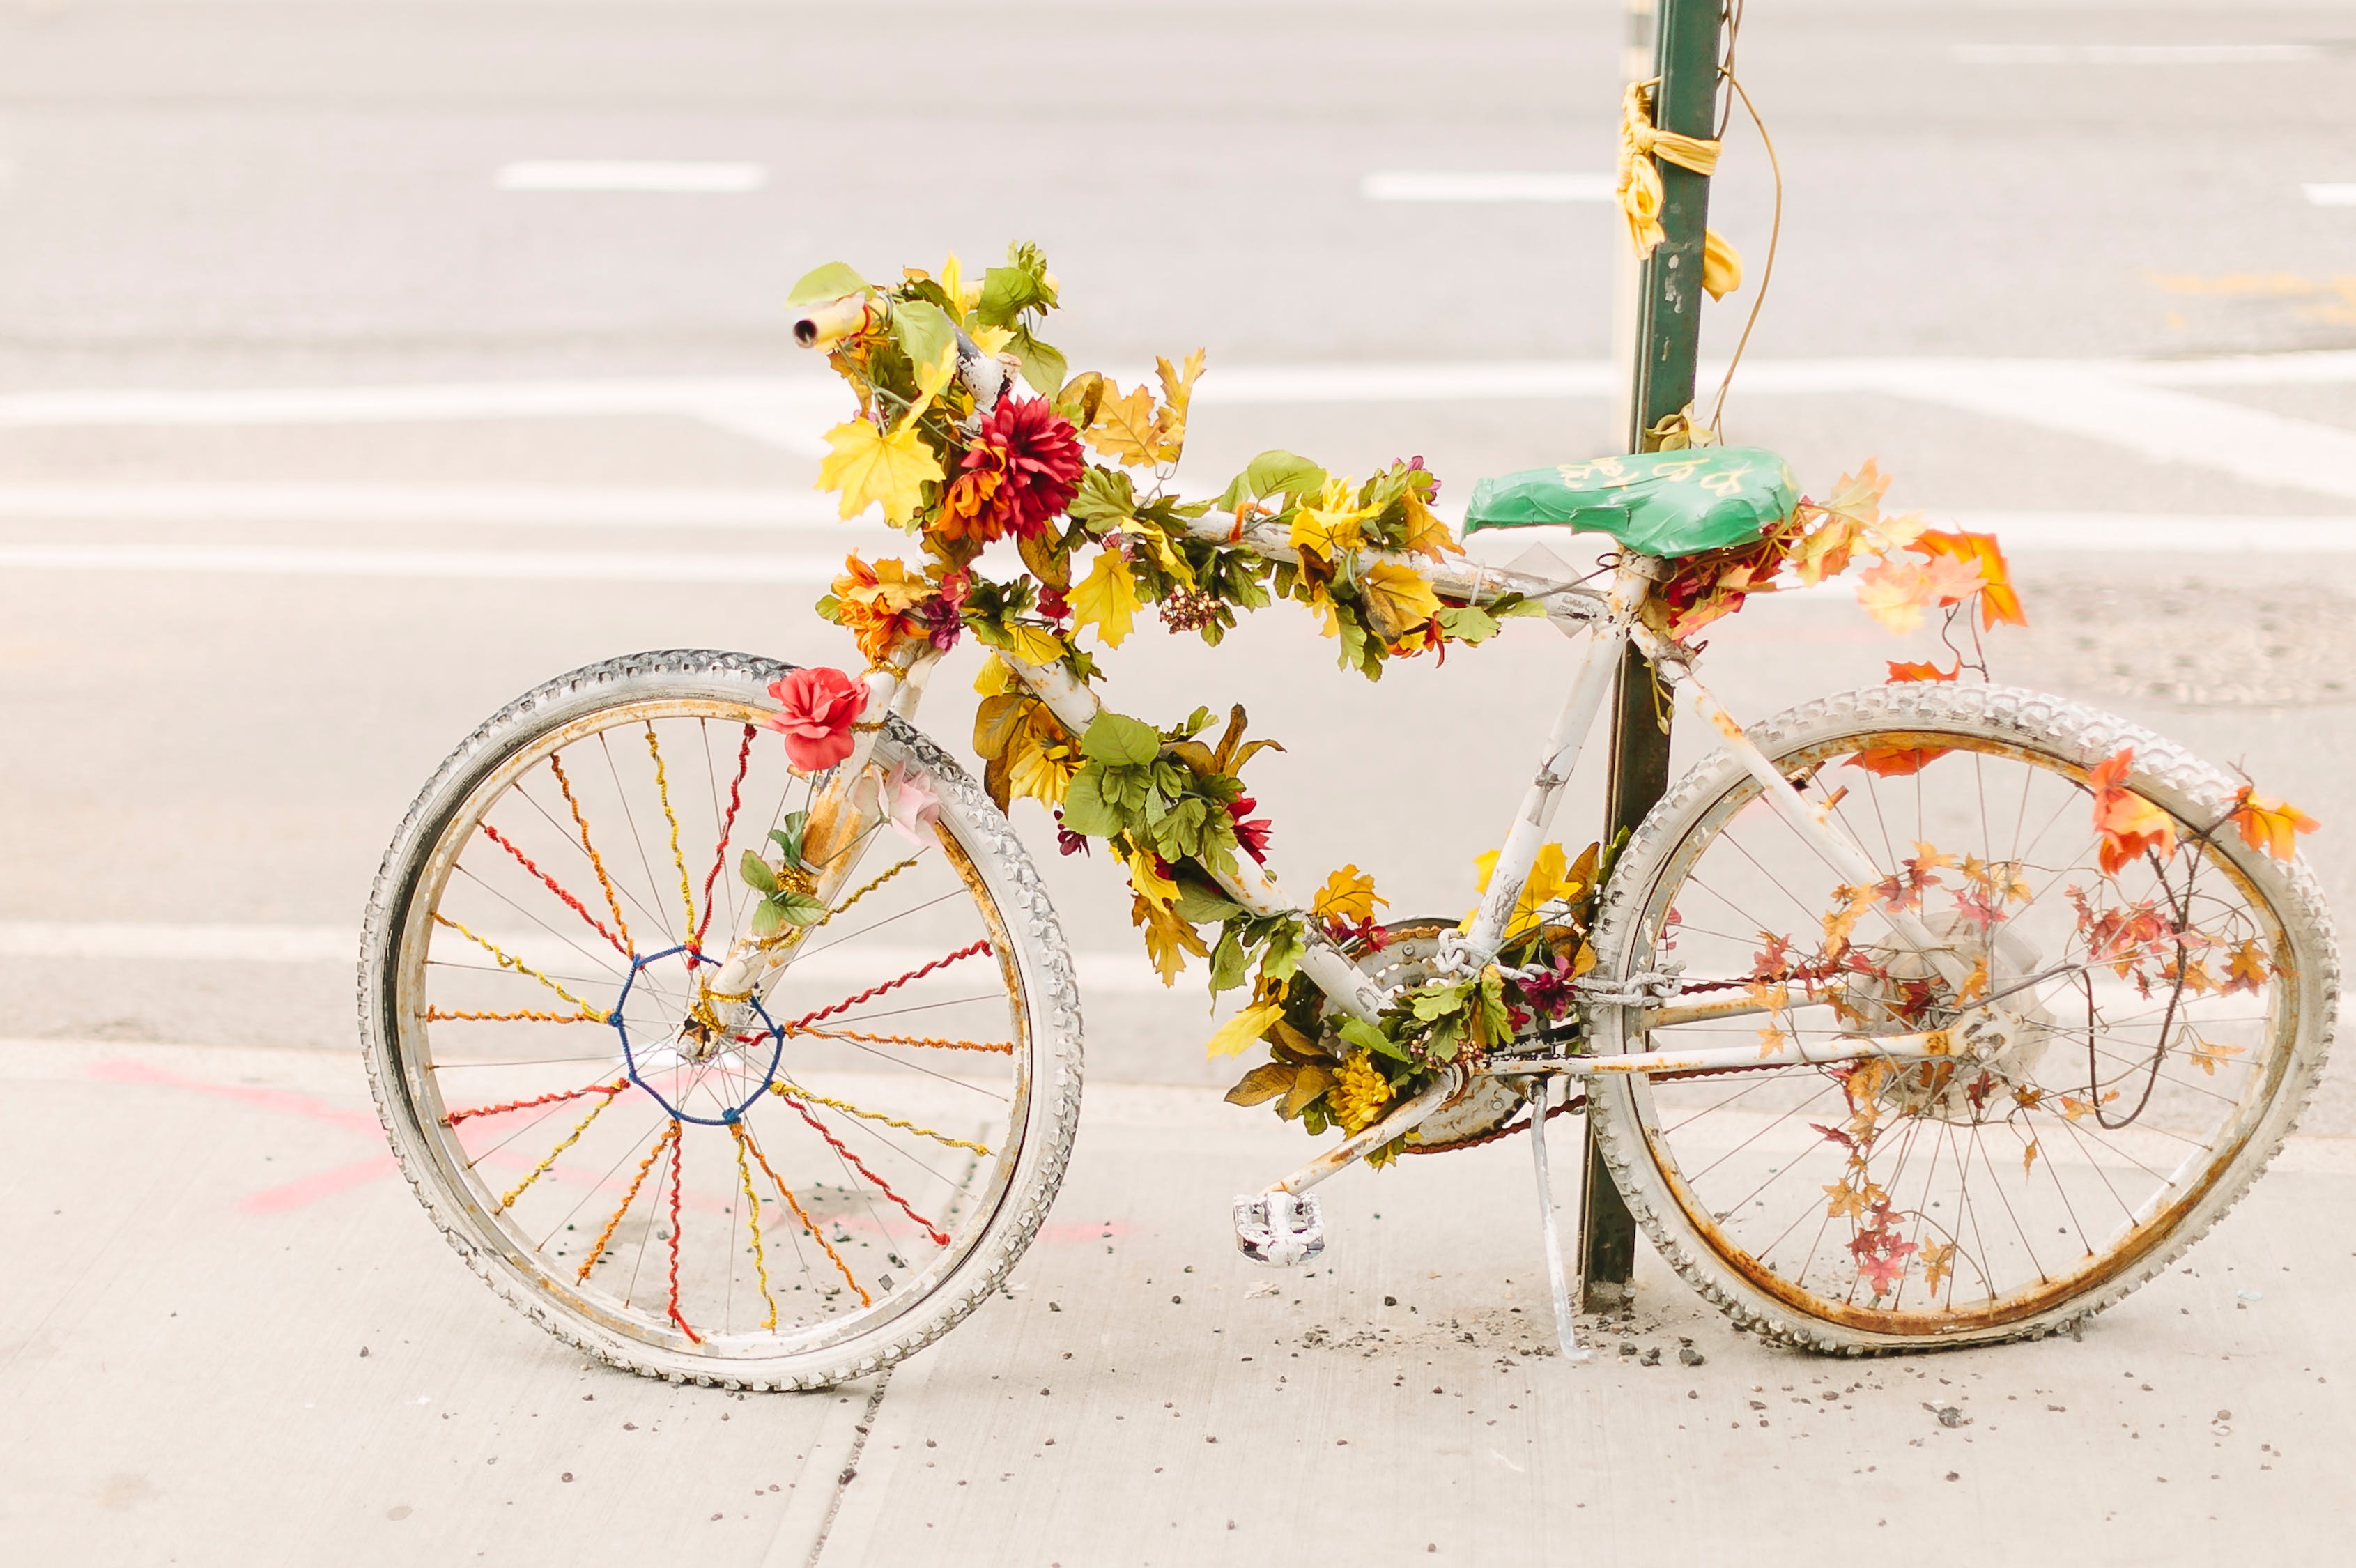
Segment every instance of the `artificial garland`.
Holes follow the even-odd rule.
[[[1510,592],[1475,603],[1443,598],[1414,560],[1442,561],[1461,548],[1431,508],[1439,482],[1415,457],[1354,482],[1289,451],[1262,452],[1213,499],[1181,500],[1167,487],[1183,451],[1200,350],[1129,390],[1094,371],[1076,373],[1037,333],[1058,301],[1058,284],[1037,246],[1019,243],[975,281],[952,256],[937,275],[912,268],[887,286],[833,263],[801,279],[791,298],[841,323],[829,360],[858,396],[857,414],[829,432],[818,486],[840,492],[846,521],[874,506],[920,543],[922,562],[851,558],[818,610],[850,632],[871,666],[885,665],[911,640],[947,651],[963,634],[1032,665],[1059,665],[1083,685],[1101,673],[1081,638],[1117,648],[1150,604],[1168,628],[1216,644],[1240,614],[1287,598],[1317,612],[1344,667],[1377,680],[1387,660],[1486,641],[1504,618],[1543,611]],[[1213,995],[1250,983],[1250,1001],[1211,1037],[1212,1054],[1237,1054],[1265,1039],[1272,1054],[1228,1094],[1240,1104],[1272,1101],[1286,1118],[1356,1132],[1452,1064],[1504,1047],[1535,1025],[1573,1028],[1575,983],[1594,962],[1585,934],[1609,854],[1546,845],[1493,961],[1476,975],[1439,978],[1402,992],[1375,1022],[1336,1017],[1297,965],[1313,934],[1356,952],[1383,946],[1372,879],[1344,866],[1303,909],[1258,916],[1226,897],[1215,878],[1267,855],[1270,832],[1239,772],[1270,740],[1248,738],[1244,708],[1234,706],[1214,741],[1210,708],[1164,728],[1106,709],[1075,736],[995,658],[983,671],[974,741],[994,801],[1032,798],[1055,813],[1063,854],[1102,841],[1131,883],[1132,917],[1166,985],[1194,958],[1206,961]],[[1790,573],[1813,583],[1871,555],[1860,596],[1877,616],[1901,630],[1932,607],[2022,620],[1992,538],[1925,532],[1918,517],[1883,518],[1879,504],[1888,482],[1869,464],[1755,543],[1679,561],[1657,597],[1662,631],[1684,639]],[[849,678],[777,692],[796,766],[831,767]],[[779,927],[805,915],[793,883],[798,846],[784,843],[785,862],[744,868]],[[1280,524],[1298,560],[1274,563],[1242,545],[1246,527]],[[1025,571],[1001,582],[977,569],[986,546],[1012,538]],[[1215,513],[1234,520],[1225,540],[1199,538],[1188,526]]]

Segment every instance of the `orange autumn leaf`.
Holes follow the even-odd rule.
[[[1859,575],[1858,603],[1888,629],[1902,634],[1921,627],[1926,608],[1957,604],[1980,591],[1985,582],[1976,564],[1948,555],[1933,553],[1920,564],[1902,559],[1886,559]]]
[[[1859,768],[1879,778],[1912,777],[1953,748],[1946,747],[1924,747],[1919,748],[1882,747],[1861,750],[1847,759],[1846,765]]]
[[[2176,847],[2175,821],[2162,809],[2125,784],[2135,756],[2130,746],[2094,767],[2089,772],[2088,786],[2094,797],[2094,825],[2103,839],[2097,861],[2104,874],[2114,875],[2147,849],[2164,857],[2173,854]]]
[[[1946,558],[1974,565],[1982,580],[1979,608],[1983,630],[1992,628],[2000,622],[2026,627],[2028,623],[2019,598],[2009,579],[2008,565],[1994,534],[1930,531],[1919,534],[1908,547],[1931,558]]]
[[[1954,669],[1943,671],[1933,661],[1887,661],[1888,683],[1923,682],[1952,682],[1959,678],[1962,666],[1959,659]]]
[[[2243,787],[2229,818],[2250,847],[2262,850],[2278,860],[2289,861],[2296,854],[2295,834],[2318,832],[2321,824],[2286,802],[2257,796],[2250,786]]]

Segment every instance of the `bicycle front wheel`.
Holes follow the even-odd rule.
[[[1619,1052],[1760,1044],[1847,1059],[1597,1084],[1589,1102],[1609,1168],[1665,1261],[1740,1322],[1812,1349],[1848,1353],[1978,1343],[2052,1333],[2115,1302],[2163,1269],[2244,1194],[2278,1147],[2312,1089],[2331,1036],[2339,987],[2338,952],[2308,869],[2253,849],[2229,822],[2240,781],[2136,727],[2060,699],[1998,687],[1901,685],[1824,698],[1749,731],[1797,791],[1853,837],[1888,875],[1877,888],[1848,887],[1726,753],[1697,766],[1644,822],[1615,870],[1595,932],[1600,976],[1623,978],[1681,964],[1684,993],[1666,1008],[1597,1010],[1595,1049]],[[1933,1030],[1983,1004],[2010,1019],[2010,1041],[1987,1060],[1857,1060],[1857,1036]],[[2106,839],[2095,823],[2095,794],[2143,807],[2140,840]],[[1933,956],[1900,940],[1886,917],[1904,909],[1935,938]]]
[[[412,808],[380,870],[369,914],[359,1002],[370,1075],[392,1145],[424,1205],[455,1247],[499,1294],[562,1338],[616,1365],[670,1380],[758,1388],[822,1386],[879,1369],[946,1331],[996,1286],[1033,1234],[1058,1186],[1076,1122],[1081,1077],[1079,1013],[1067,950],[1037,874],[1004,818],[954,763],[897,720],[878,736],[873,770],[891,778],[897,819],[827,847],[812,887],[841,889],[805,907],[792,963],[754,1000],[718,996],[712,984],[761,899],[741,878],[746,851],[777,858],[772,829],[793,834],[830,779],[799,775],[762,723],[784,665],[732,654],[669,651],[613,660],[552,681],[498,713],[451,757]]]

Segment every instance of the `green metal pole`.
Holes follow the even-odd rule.
[[[1639,272],[1626,446],[1631,452],[1651,448],[1650,429],[1695,401],[1708,178],[1664,162],[1662,225],[1666,236]],[[1723,0],[1633,0],[1631,27],[1651,25],[1654,124],[1663,129],[1704,138],[1716,134]],[[1667,789],[1669,759],[1668,693],[1652,663],[1631,646],[1619,672],[1613,709],[1606,835],[1631,832]],[[1635,1225],[1602,1159],[1590,1123],[1582,1194],[1580,1248],[1583,1305],[1591,1312],[1624,1303],[1633,1273]]]

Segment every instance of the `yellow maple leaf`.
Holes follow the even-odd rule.
[[[1584,890],[1587,877],[1593,874],[1592,850],[1583,853],[1577,865],[1570,864],[1561,844],[1553,842],[1540,846],[1508,922],[1505,940],[1510,941],[1539,925],[1538,908],[1556,900],[1569,900]],[[1476,857],[1476,891],[1486,894],[1502,852],[1490,850]],[[1463,925],[1467,929],[1477,909],[1467,914]]]
[[[1184,968],[1186,956],[1208,957],[1208,950],[1194,928],[1170,909],[1140,894],[1132,897],[1132,923],[1142,929],[1150,957],[1164,985],[1171,986]]]
[[[1329,566],[1339,554],[1359,548],[1364,542],[1363,522],[1373,513],[1353,503],[1354,488],[1346,478],[1329,478],[1314,504],[1303,504],[1296,512],[1287,543],[1293,549],[1314,551]]]
[[[972,685],[977,694],[985,697],[1001,694],[1016,689],[1019,683],[1012,668],[1000,659],[992,657],[986,659]]]
[[[1407,634],[1423,628],[1439,614],[1441,606],[1429,580],[1409,564],[1387,560],[1368,567],[1359,582],[1369,625],[1387,643],[1395,643]]]
[[[2244,1054],[2247,1047],[2219,1044],[2196,1036],[2191,1059],[2206,1076],[2213,1077],[2217,1066],[2232,1058]]]
[[[1920,1259],[1923,1272],[1923,1281],[1926,1287],[1934,1291],[1952,1272],[1953,1260],[1956,1250],[1953,1243],[1925,1242],[1920,1250]]]
[[[839,516],[845,521],[854,518],[873,504],[880,502],[888,521],[903,526],[920,507],[922,485],[944,479],[943,468],[911,422],[904,422],[888,435],[865,418],[855,418],[827,432],[830,453],[821,462],[815,489],[841,491]]]
[[[2229,819],[2239,829],[2246,843],[2280,860],[2291,860],[2296,854],[2296,834],[2319,832],[2320,824],[2287,802],[2257,796],[2250,787],[2244,786]]]
[[[1426,504],[1419,490],[1410,486],[1403,497],[1405,510],[1405,538],[1403,548],[1407,553],[1419,554],[1436,562],[1444,561],[1450,554],[1462,553],[1462,547],[1442,520]]]
[[[1863,1215],[1867,1209],[1866,1195],[1854,1188],[1845,1177],[1841,1182],[1825,1185],[1822,1189],[1829,1200],[1826,1214],[1827,1218]]]
[[[1173,905],[1180,890],[1174,881],[1161,873],[1151,852],[1140,851],[1132,854],[1121,857],[1133,889],[1139,897],[1149,899],[1158,907],[1167,908]]]
[[[1155,456],[1161,463],[1177,463],[1184,443],[1192,387],[1202,373],[1205,363],[1205,351],[1199,348],[1186,357],[1182,370],[1174,368],[1167,359],[1157,357],[1157,373],[1162,393],[1163,405],[1155,421],[1154,439]]]
[[[1152,466],[1156,461],[1162,435],[1157,424],[1155,402],[1150,390],[1141,383],[1124,395],[1119,393],[1117,382],[1107,380],[1097,416],[1086,433],[1086,438],[1098,452],[1125,466]]]
[[[1073,611],[1075,629],[1094,625],[1104,646],[1116,648],[1129,635],[1141,603],[1128,563],[1116,550],[1102,550],[1090,571],[1066,596]]]
[[[1312,914],[1317,918],[1354,924],[1372,918],[1376,906],[1388,903],[1376,894],[1373,875],[1360,872],[1355,865],[1349,865],[1331,874],[1312,901]]]
[[[1274,1022],[1282,1015],[1281,1003],[1269,1003],[1245,1007],[1215,1032],[1206,1043],[1206,1057],[1213,1058],[1239,1054],[1259,1040]]]
[[[1004,628],[1012,646],[1005,651],[1017,660],[1036,666],[1053,664],[1064,658],[1066,649],[1060,638],[1047,628],[1018,621],[1009,621]]]
[[[2039,1143],[2033,1138],[2025,1145],[2022,1164],[2025,1176],[2030,1173],[2040,1152]]]

